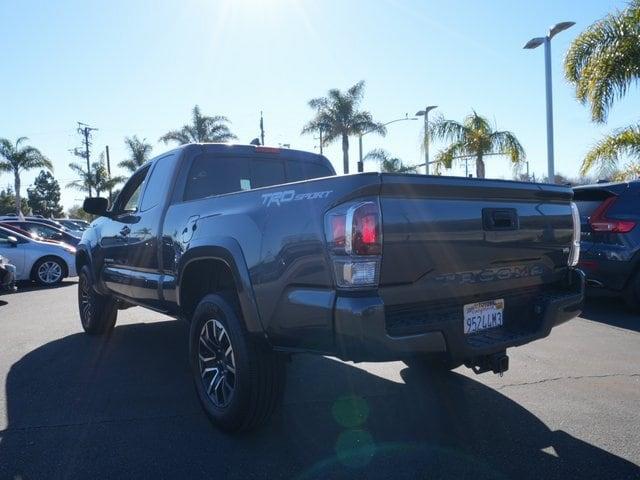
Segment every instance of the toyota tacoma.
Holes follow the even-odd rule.
[[[265,421],[277,405],[283,391],[285,359],[298,352],[330,355],[355,362],[401,360],[450,370],[463,364],[477,372],[503,373],[508,367],[507,349],[547,336],[553,327],[580,314],[584,293],[584,275],[575,267],[579,257],[580,223],[571,188],[557,185],[405,174],[372,173],[338,176],[324,156],[289,149],[221,144],[190,144],[165,153],[137,169],[110,207],[104,198],[86,198],[83,210],[97,216],[77,247],[76,268],[79,273],[78,302],[82,325],[87,334],[108,334],[114,327],[118,310],[138,305],[190,322],[189,356],[198,397],[211,420],[224,430],[248,430]]]

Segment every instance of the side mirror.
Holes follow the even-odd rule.
[[[7,240],[11,246],[12,247],[16,248],[19,242],[16,236],[9,236],[8,235]]]
[[[89,197],[85,199],[83,205],[83,210],[87,213],[94,215],[101,216],[107,216],[107,212],[109,205],[108,199],[101,197]]]

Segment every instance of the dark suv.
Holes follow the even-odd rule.
[[[621,295],[632,308],[640,308],[640,229],[637,225],[640,221],[640,181],[616,183],[603,183],[578,187],[574,187],[574,199],[579,209],[581,220],[581,249],[579,267],[586,273],[588,290],[592,294]]]

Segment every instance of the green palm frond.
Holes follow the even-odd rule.
[[[207,116],[202,114],[198,104],[192,108],[192,123],[188,125],[184,125],[181,129],[169,131],[158,140],[165,143],[174,142],[180,145],[191,143],[215,143],[226,142],[237,138],[231,131],[227,124],[231,122],[227,117],[218,115],[216,116]]]
[[[626,9],[611,14],[591,25],[572,42],[565,58],[564,69],[567,80],[574,85],[577,98],[581,103],[590,105],[592,120],[599,122],[604,122],[613,103],[624,96],[628,90],[640,77],[640,4],[640,0],[632,0]]]
[[[405,165],[398,157],[392,157],[385,149],[375,149],[366,154],[362,161],[366,161],[370,160],[375,161],[379,164],[381,172],[392,173],[415,173],[418,167]]]
[[[148,161],[152,150],[152,146],[146,142],[146,138],[141,140],[135,135],[132,137],[125,137],[124,143],[129,152],[130,158],[129,158],[118,163],[118,166],[126,170],[131,173],[135,172],[138,168]]]
[[[583,176],[597,165],[602,173],[614,171],[617,167],[621,156],[624,155],[640,159],[640,125],[636,125],[620,129],[602,139],[588,152],[583,161],[580,172]]]

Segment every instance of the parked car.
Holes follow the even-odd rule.
[[[586,274],[588,293],[595,295],[620,296],[633,308],[640,309],[640,229],[637,225],[640,221],[640,180],[629,182],[605,183],[574,187],[574,199],[579,209],[581,222],[581,249],[579,266]]]
[[[64,242],[55,240],[46,239],[37,234],[32,231],[25,230],[17,226],[11,222],[0,222],[0,226],[13,231],[37,241],[65,245],[69,245]]]
[[[60,283],[66,277],[76,276],[75,257],[75,248],[70,245],[38,241],[14,231],[0,226],[0,255],[7,258],[16,268],[16,280],[32,280],[41,285],[50,286]]]
[[[86,222],[80,220],[72,219],[63,219],[59,218],[54,220],[69,230],[69,232],[76,236],[81,237],[83,232],[88,228],[90,224]]]
[[[79,242],[80,238],[60,229],[39,221],[38,222],[30,220],[21,221],[17,220],[0,222],[0,226],[10,226],[12,225],[26,231],[36,234],[44,239],[57,241],[66,243],[75,247]]]
[[[14,265],[10,264],[8,259],[0,255],[0,292],[5,291],[11,292],[16,290],[15,281],[16,283],[16,268]]]
[[[297,353],[331,355],[354,361],[402,360],[448,369],[465,364],[476,372],[504,373],[508,368],[506,349],[546,337],[553,327],[581,313],[584,283],[582,272],[573,268],[579,256],[579,222],[570,187],[507,181],[377,173],[337,176],[326,157],[294,150],[242,145],[201,144],[183,146],[160,156],[136,170],[109,210],[106,198],[86,198],[84,211],[100,216],[84,234],[77,255],[79,313],[83,329],[90,334],[105,334],[114,328],[118,308],[139,305],[190,321],[190,363],[197,393],[207,415],[224,430],[251,429],[268,418],[282,395],[285,356]]]

